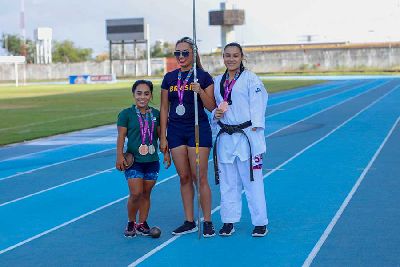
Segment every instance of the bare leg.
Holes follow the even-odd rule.
[[[211,192],[207,177],[208,169],[208,160],[210,149],[205,147],[199,147],[200,165],[200,198],[201,206],[203,213],[205,221],[211,221]],[[193,181],[196,181],[196,159],[195,148],[189,147],[188,149],[189,153],[189,157],[192,177]]]
[[[139,206],[139,223],[142,223],[147,220],[150,208],[150,197],[152,189],[154,186],[156,182],[157,181],[149,180],[143,180],[143,191]]]
[[[130,178],[132,179],[128,179],[128,185],[130,194],[128,200],[127,204],[128,220],[131,221],[136,221],[136,216],[139,208],[140,200],[142,195],[143,189],[143,179],[139,178]]]
[[[187,146],[181,146],[171,149],[172,157],[177,171],[180,178],[180,187],[183,204],[185,215],[187,221],[194,221],[193,201],[194,195],[194,190],[193,181],[191,177],[191,172],[189,163]]]

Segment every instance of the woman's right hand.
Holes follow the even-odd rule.
[[[214,117],[219,120],[220,119],[223,117],[224,113],[224,111],[222,109],[216,108],[216,110],[214,114]]]
[[[117,155],[116,164],[116,169],[121,170],[119,171],[124,171],[127,164],[123,155],[124,154],[119,154]]]
[[[166,138],[160,138],[160,145],[159,147],[161,152],[165,154],[168,150],[168,143]]]

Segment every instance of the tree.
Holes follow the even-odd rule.
[[[156,43],[152,46],[151,51],[151,56],[154,57],[169,57],[173,55],[174,47],[174,45],[170,43],[161,41],[156,41]]]
[[[93,50],[89,48],[81,48],[75,47],[74,43],[72,41],[66,40],[65,41],[59,42],[55,41],[54,43],[53,52],[53,61],[56,62],[68,63],[77,62],[81,62],[90,60],[92,57]]]
[[[23,44],[23,40],[19,35],[7,34],[3,33],[2,36],[2,47],[6,50],[8,54],[15,56],[26,56],[26,60],[28,63],[32,63],[34,59],[35,51],[35,46],[32,40],[28,39],[26,39],[25,43],[25,47]]]

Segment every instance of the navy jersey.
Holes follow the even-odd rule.
[[[165,75],[161,85],[162,90],[168,90],[168,99],[170,103],[169,119],[169,123],[173,123],[177,122],[187,124],[194,124],[195,120],[194,103],[194,93],[192,90],[190,85],[193,81],[193,73],[191,76],[185,88],[183,99],[183,104],[185,107],[185,114],[181,116],[176,114],[176,108],[179,104],[179,99],[177,90],[177,86],[179,69],[169,72]],[[201,69],[197,68],[197,76],[198,82],[203,89],[207,88],[209,85],[213,84],[213,80],[210,74]],[[198,96],[199,119],[199,123],[207,121],[208,123],[208,118],[204,110],[204,107],[200,97]],[[182,72],[181,82],[181,86],[183,86],[183,83],[189,72],[190,71]]]

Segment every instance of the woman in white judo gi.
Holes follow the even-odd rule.
[[[267,104],[268,95],[261,80],[252,72],[243,67],[243,49],[238,43],[231,43],[224,46],[223,58],[226,69],[225,73],[215,78],[214,94],[218,108],[213,110],[213,124],[217,129],[218,134],[214,146],[214,164],[217,184],[220,183],[221,203],[221,219],[224,225],[219,231],[220,236],[229,236],[235,231],[234,224],[240,221],[242,205],[241,193],[243,188],[246,196],[253,226],[252,236],[259,237],[264,236],[268,233],[267,226],[268,222],[262,170],[262,156],[266,149],[264,132],[265,126],[265,112]]]

